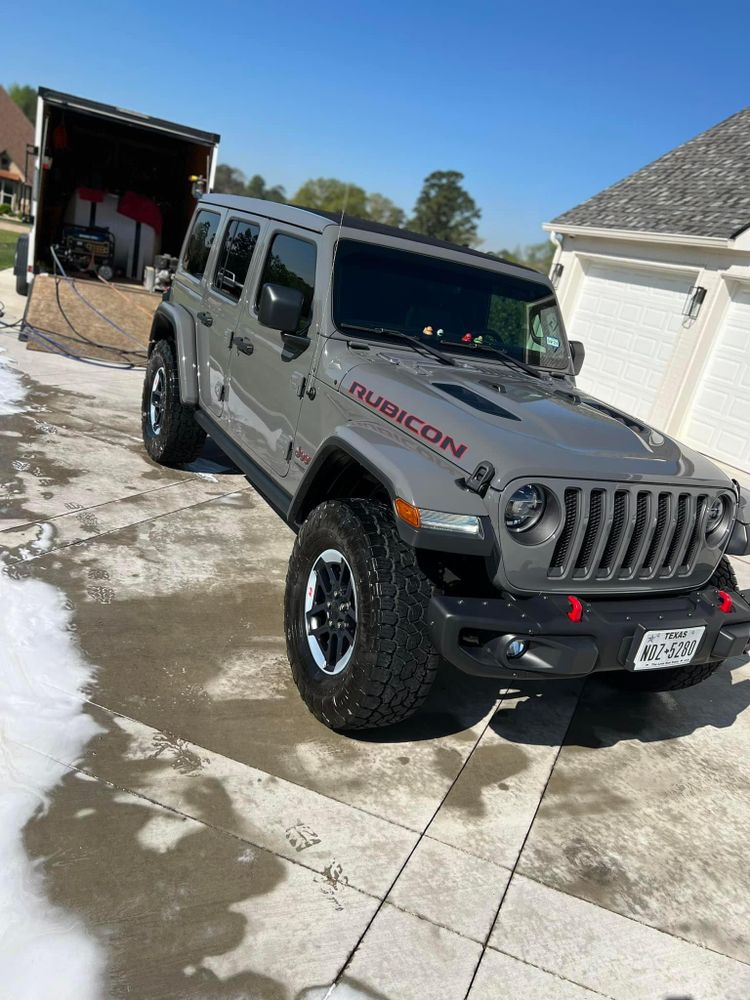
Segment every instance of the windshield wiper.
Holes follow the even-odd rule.
[[[479,345],[457,342],[450,342],[450,348],[457,347],[464,350],[482,351],[489,352],[499,357],[507,363],[515,366],[526,373],[541,379],[548,377],[542,371],[520,360],[515,358],[509,353],[498,348],[483,344]]]
[[[342,323],[336,325],[343,330],[349,330],[393,338],[406,343],[411,347],[437,359],[444,364],[455,366],[457,361],[442,352],[428,345],[401,331],[379,327],[370,327],[356,324]]]

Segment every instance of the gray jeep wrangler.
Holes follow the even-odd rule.
[[[154,316],[142,409],[145,448],[156,462],[176,466],[196,458],[208,433],[297,534],[285,588],[285,631],[292,673],[305,702],[318,719],[336,730],[393,724],[415,712],[430,689],[441,656],[470,674],[507,680],[586,676],[603,670],[633,689],[659,691],[695,685],[750,645],[750,590],[740,594],[726,555],[750,553],[750,502],[714,464],[638,420],[575,388],[584,353],[581,343],[568,342],[552,285],[541,274],[478,252],[362,221],[240,197],[211,195],[201,198],[186,239],[173,286]]]

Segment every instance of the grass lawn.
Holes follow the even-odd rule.
[[[15,247],[20,233],[0,229],[0,270],[7,268],[12,267],[14,259]]]

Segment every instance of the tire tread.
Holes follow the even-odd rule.
[[[368,579],[360,583],[372,592],[377,610],[368,639],[370,665],[368,669],[355,671],[356,682],[346,684],[334,695],[320,692],[306,677],[297,660],[297,653],[290,625],[294,610],[287,601],[286,618],[287,645],[295,679],[305,702],[316,717],[333,729],[364,729],[392,725],[410,716],[421,706],[433,683],[440,658],[430,643],[427,628],[427,613],[433,585],[418,566],[414,552],[399,536],[389,508],[383,504],[365,500],[325,501],[312,512],[301,528],[290,562],[289,579],[305,571],[302,563],[306,540],[321,524],[332,522],[345,533],[356,534],[368,551]]]

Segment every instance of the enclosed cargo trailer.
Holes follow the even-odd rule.
[[[177,255],[195,204],[196,177],[207,190],[213,186],[220,136],[137,112],[41,87],[38,92],[31,213],[32,231],[19,240],[15,266],[17,290],[25,295],[36,274],[53,270],[53,248],[63,246],[77,262],[87,258],[94,273],[104,259],[111,275],[141,282],[144,267],[152,264],[155,253]]]

